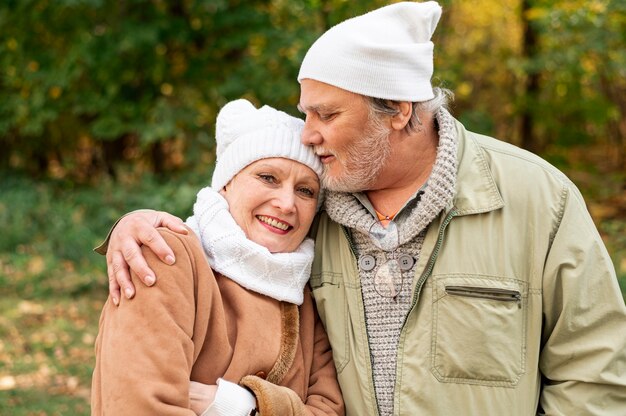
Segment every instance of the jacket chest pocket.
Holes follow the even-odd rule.
[[[526,348],[526,314],[527,286],[525,282],[510,279],[462,275],[464,276],[441,276],[435,279],[433,287],[433,309],[431,357],[432,372],[439,381],[444,382],[476,384],[509,387],[515,387],[525,370]]]

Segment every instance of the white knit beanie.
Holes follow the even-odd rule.
[[[430,1],[422,3],[404,2],[396,3],[347,20],[333,27],[323,34],[309,49],[302,63],[298,77],[299,82],[306,78],[326,83],[352,92],[371,97],[392,100],[417,102],[426,101],[434,97],[430,80],[433,73],[433,44],[430,40],[441,15],[441,8],[437,2]]]
[[[221,109],[217,117],[216,126],[216,163],[212,178],[212,188],[219,191],[240,171],[253,162],[264,158],[281,157],[297,161],[311,168],[319,177],[323,170],[321,162],[312,147],[303,145],[300,140],[304,121],[267,106],[257,109],[248,101],[244,99],[239,99],[228,103]]]

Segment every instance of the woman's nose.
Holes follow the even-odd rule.
[[[291,190],[284,188],[280,188],[275,196],[274,201],[275,205],[284,213],[291,213],[295,211],[296,201],[295,199],[296,197],[295,193]]]

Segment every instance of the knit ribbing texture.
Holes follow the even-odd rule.
[[[236,175],[249,164],[262,159],[271,158],[285,158],[293,160],[309,167],[319,176],[323,172],[322,164],[311,146],[307,146],[300,142],[304,121],[268,106],[257,109],[248,100],[240,99],[228,103],[221,109],[217,117],[216,126],[216,162],[212,178],[212,187],[219,191]]]
[[[402,2],[390,4],[367,13],[344,21],[329,29],[314,42],[307,52],[302,62],[298,76],[298,82],[308,78],[365,96],[401,101],[426,101],[434,97],[430,80],[433,73],[433,58],[434,44],[430,41],[441,15],[441,6],[434,1],[426,2]]]

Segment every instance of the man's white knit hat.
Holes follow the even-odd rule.
[[[333,27],[323,34],[309,49],[302,63],[298,77],[299,82],[306,78],[326,83],[352,92],[371,97],[393,100],[417,102],[426,101],[434,97],[430,80],[433,73],[433,44],[430,40],[441,15],[441,8],[437,2],[430,1],[422,3],[404,2],[396,3],[347,20]]]
[[[250,164],[261,159],[276,157],[281,157],[297,161],[311,168],[319,177],[323,171],[322,164],[312,148],[301,143],[301,135],[304,121],[267,106],[257,109],[248,100],[240,99],[228,103],[221,109],[217,117],[216,126],[216,163],[212,178],[211,188],[219,191],[240,171]]]

